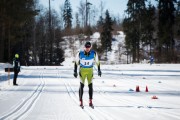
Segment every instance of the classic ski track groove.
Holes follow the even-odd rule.
[[[92,111],[95,109],[91,110],[93,109],[88,107],[90,106],[84,106],[84,109],[83,109],[79,106],[78,99],[79,99],[77,95],[75,93],[75,91],[74,91],[69,83],[65,82],[64,78],[63,81],[69,96],[70,96],[75,103],[76,104],[81,108],[79,109],[81,109],[89,116],[91,120],[93,120],[97,119],[96,115],[94,114],[92,114]],[[103,117],[103,119],[106,119],[106,117]],[[103,114],[102,114],[101,117],[105,115]],[[88,103],[87,101],[86,103]],[[60,79],[60,76],[59,77]]]
[[[71,94],[73,93],[70,92],[73,92],[68,89],[69,87],[65,81],[64,82],[64,78],[63,80],[64,84],[70,98],[73,98],[71,99],[75,102],[74,103],[78,105],[77,100],[73,97],[77,97]],[[94,120],[90,114],[91,113],[85,112],[90,118],[92,120]],[[80,106],[78,107],[84,111],[86,110],[84,109],[82,109]]]
[[[84,101],[84,103],[86,103],[85,107],[84,105],[84,111],[87,113],[92,115],[92,113],[90,113],[90,109],[91,109],[93,108],[91,108],[87,105],[89,104],[88,101]],[[79,96],[75,94],[75,90],[71,87],[70,83],[68,81],[68,85],[76,98],[79,99],[78,97]],[[105,117],[105,114],[99,113],[101,114],[101,118],[102,117],[106,120],[111,120],[106,118],[108,117]],[[92,118],[95,119],[99,117],[97,117]],[[86,107],[88,110],[85,109]],[[94,111],[96,108],[93,109]],[[93,111],[92,111],[92,112],[96,113]],[[93,114],[93,115],[97,116],[94,114]],[[96,111],[97,111],[98,110],[96,110]]]
[[[13,119],[17,119],[21,118],[24,114],[28,112],[32,106],[39,97],[42,92],[45,85],[45,81],[41,79],[45,78],[43,76],[44,73],[41,72],[40,74],[40,78],[38,78],[42,81],[41,82],[34,91],[31,95],[22,102],[15,108],[10,112],[2,117],[0,119],[8,119],[14,117]],[[14,115],[16,114],[17,114],[15,118]],[[27,108],[24,110],[22,109]],[[19,112],[21,113],[18,113]]]
[[[103,119],[108,120],[117,120],[108,114],[109,113],[103,112],[94,106],[94,109],[92,110],[95,110],[95,112],[93,111],[95,113],[97,112],[102,115],[98,115],[102,117],[103,115]],[[70,83],[68,81],[68,85],[76,98],[79,99],[78,97],[79,96],[75,94],[75,90],[72,88]],[[91,108],[88,106],[84,106],[84,110],[85,110],[87,114],[88,111],[88,114],[92,114],[93,113],[89,113],[89,109],[91,109],[93,108]],[[83,101],[88,105],[89,104],[88,101]],[[98,118],[99,117],[95,117],[94,119]],[[88,110],[85,109],[88,108]]]

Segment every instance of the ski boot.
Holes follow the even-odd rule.
[[[89,102],[89,107],[90,107],[94,109],[93,102],[92,104],[92,99],[90,99]]]
[[[84,107],[83,104],[83,100],[81,98],[80,102],[80,106],[83,110]]]

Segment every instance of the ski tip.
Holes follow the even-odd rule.
[[[83,109],[84,109],[84,106],[79,106]]]

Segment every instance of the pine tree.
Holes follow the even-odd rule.
[[[102,16],[100,16],[98,21],[97,22],[97,27],[99,32],[102,32],[102,29],[104,20]]]
[[[37,39],[36,43],[38,47],[37,48],[37,55],[39,58],[39,65],[45,65],[45,58],[46,56],[45,57],[46,47],[46,37],[47,39],[45,31],[47,31],[46,28],[47,30],[47,26],[44,25],[46,25],[45,21],[44,16],[40,15],[37,21],[36,22],[36,41]]]
[[[132,53],[133,58],[133,62],[139,62],[140,54],[140,44],[142,40],[143,36],[143,26],[144,22],[143,17],[144,19],[146,9],[145,5],[145,1],[147,0],[129,0],[127,4],[127,11],[126,9],[127,17],[124,19],[123,24],[123,28],[126,34],[126,39],[125,37],[126,43],[125,41],[126,45],[127,51],[129,51],[129,48]]]
[[[174,15],[176,15],[175,22],[176,26],[175,24],[175,36],[178,38],[180,38],[180,1],[177,2],[176,14]]]
[[[64,52],[62,48],[61,47],[60,42],[63,41],[62,36],[61,26],[59,17],[56,11],[52,10],[53,15],[52,13],[51,17],[52,21],[51,27],[53,35],[52,36],[52,42],[53,48],[51,53],[50,48],[49,50],[50,46],[48,44],[48,37],[47,37],[49,32],[48,27],[48,11],[47,11],[42,15],[40,15],[38,19],[37,18],[36,29],[36,45],[38,46],[37,49],[37,55],[39,59],[38,64],[41,65],[58,65],[62,62],[64,61]],[[52,54],[52,64],[50,61],[50,54]]]
[[[106,10],[104,23],[103,24],[103,29],[101,33],[101,39],[102,49],[106,51],[106,53],[109,51],[111,51],[112,35],[113,28],[112,30],[112,28],[113,22],[109,14],[109,12],[110,11]]]
[[[175,10],[174,3],[177,1],[175,0],[159,0],[158,8],[159,10],[159,15],[158,32],[158,37],[159,57],[160,55],[159,61],[164,62],[169,62],[173,61],[174,57],[174,44],[175,44],[173,32],[173,26],[175,22],[175,18],[174,14]],[[165,50],[164,48],[163,46],[165,46]]]
[[[14,55],[14,51],[18,53],[20,51],[18,49],[14,49],[14,46],[16,46],[16,44],[20,44],[17,42],[22,42],[23,40],[24,34],[27,34],[25,33],[24,32],[24,27],[26,27],[29,20],[36,15],[37,15],[37,11],[33,8],[35,0],[1,0],[0,5],[0,25],[2,29],[0,31],[1,31],[0,44],[1,42],[0,46],[3,50],[2,49],[2,53],[0,49],[0,53],[2,57],[0,59],[2,61],[9,61],[9,63],[11,59]],[[13,48],[13,52],[12,50]]]
[[[153,35],[155,30],[154,24],[156,16],[155,18],[155,8],[149,1],[148,6],[145,12],[145,14],[143,19],[144,21],[142,27],[143,27],[142,30],[142,35],[143,33],[142,40],[142,44],[143,46],[147,46],[151,47],[148,49],[150,49],[149,51],[149,55],[152,56],[152,52],[151,49],[152,47],[155,43],[155,39]]]

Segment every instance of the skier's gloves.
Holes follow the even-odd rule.
[[[98,76],[102,77],[101,76],[101,74],[102,74],[100,70],[98,72]]]
[[[76,79],[78,75],[77,72],[74,72],[74,76]]]

